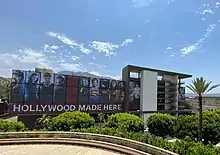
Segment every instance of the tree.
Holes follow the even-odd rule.
[[[198,138],[200,142],[202,139],[202,112],[203,96],[204,94],[209,92],[214,89],[220,86],[220,84],[211,86],[212,82],[213,81],[208,82],[202,77],[198,78],[197,78],[193,80],[192,79],[192,84],[187,85],[187,89],[188,88],[194,93],[198,96],[199,110],[199,136]]]
[[[0,77],[0,98],[3,99],[5,99],[9,104],[10,98],[10,87],[11,89],[10,85],[10,81],[6,79]]]

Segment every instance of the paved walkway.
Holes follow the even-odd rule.
[[[62,145],[10,145],[8,146],[0,146],[0,154],[3,155],[119,155],[119,154],[111,152],[109,152],[105,150],[98,149],[85,147],[78,146]]]

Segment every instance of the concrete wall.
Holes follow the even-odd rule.
[[[143,111],[156,111],[157,109],[157,74],[158,76],[157,72],[147,71],[145,71],[145,70],[141,72],[141,91],[140,106],[140,110]],[[146,123],[147,118],[152,114],[142,114],[142,118],[145,122]]]

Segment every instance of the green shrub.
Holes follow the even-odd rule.
[[[174,116],[173,116],[167,114],[157,113],[152,115],[148,118],[147,122],[148,130],[148,131],[153,134],[157,136],[164,137],[168,136],[172,136],[174,133],[174,126],[175,128],[177,118]]]
[[[50,123],[47,123],[47,124],[46,128],[51,131],[70,131],[72,129],[88,128],[94,125],[95,121],[94,118],[93,118],[87,113],[82,112],[78,111],[73,111],[75,112],[67,112],[63,113],[56,117],[52,118]]]
[[[19,122],[11,121],[0,119],[0,132],[13,132],[18,131],[16,132],[21,131],[25,131],[26,129],[25,125],[23,124],[25,123]]]
[[[135,132],[145,131],[144,130],[144,123],[142,119],[137,116],[133,114],[123,113],[116,113],[118,114],[114,114],[110,116],[109,116],[105,124],[105,127],[114,128],[116,128],[122,131]]]
[[[206,144],[208,144],[210,142],[214,144],[217,144],[220,140],[220,115],[219,115],[215,112],[203,112],[203,130],[202,134],[204,141],[202,141]],[[176,127],[176,132],[175,136],[178,138],[183,138],[186,136],[188,136],[195,140],[196,139],[198,138],[198,131],[199,121],[198,114],[196,115],[187,115],[181,116],[177,119],[178,124]]]
[[[214,112],[218,114],[220,114],[220,109],[216,109]]]
[[[182,139],[183,139],[187,136],[194,140],[196,139],[194,138],[198,138],[198,116],[196,115],[183,115],[177,118],[177,123],[175,131],[175,137]]]
[[[120,130],[113,128],[106,128],[108,127],[103,128],[95,127],[90,127],[92,128],[82,129],[75,129],[71,131],[78,132],[93,133],[121,137],[138,141],[149,144],[177,153],[181,155],[200,155],[201,151],[199,151],[202,150],[206,153],[203,155],[220,155],[220,149],[212,147],[213,146],[205,146],[204,144],[195,142],[193,141],[188,137],[187,136],[184,140],[173,142],[169,142],[161,137],[153,136],[148,134],[144,134],[139,132],[121,132]],[[201,149],[199,150],[196,149]],[[194,154],[191,153],[193,152]]]
[[[219,154],[215,148],[212,148],[205,146],[201,143],[197,143],[196,145],[189,147],[186,153],[184,154],[189,155],[214,155]]]

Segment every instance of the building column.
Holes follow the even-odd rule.
[[[145,70],[141,72],[141,86],[140,103],[140,111],[157,111],[157,78],[158,72],[148,71]],[[145,114],[141,114],[141,117],[144,121],[146,126],[146,122],[148,118],[149,117],[153,114],[151,113],[143,113]]]

